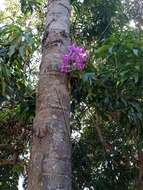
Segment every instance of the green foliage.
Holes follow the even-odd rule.
[[[113,31],[119,29],[117,28],[122,28],[123,25],[128,21],[126,17],[123,13],[122,10],[123,6],[121,2],[122,1],[116,0],[84,0],[84,2],[82,3],[74,1],[73,4],[74,10],[76,14],[74,14],[73,19],[72,26],[71,28],[74,40],[78,41],[83,44],[87,43],[86,47],[97,40],[100,42],[104,41],[105,39],[111,35]]]
[[[122,190],[131,189],[135,189],[133,184],[137,174],[137,167],[136,169],[137,164],[136,160],[132,160],[132,155],[135,153],[133,149],[133,144],[129,143],[127,139],[123,136],[124,132],[124,129],[114,123],[110,124],[112,123],[100,126],[104,130],[105,128],[104,136],[106,136],[108,144],[108,150],[109,151],[105,152],[100,141],[94,125],[94,123],[92,127],[88,128],[84,129],[84,132],[81,137],[79,142],[75,144],[73,155],[74,158],[73,163],[73,172],[74,176],[73,181],[73,188],[77,190],[79,189],[83,189],[86,187],[91,188],[91,187],[95,188],[99,190],[104,189],[109,190],[113,189],[118,190],[122,188]],[[130,161],[134,165],[130,166]]]
[[[31,137],[31,132],[33,119],[35,112],[35,84],[31,84],[35,77],[32,73],[33,73],[32,63],[34,58],[33,54],[38,50],[40,44],[41,38],[40,34],[42,29],[39,30],[40,22],[38,22],[33,31],[31,26],[26,24],[31,21],[29,16],[28,21],[25,21],[25,15],[21,16],[17,15],[14,19],[13,23],[5,21],[7,22],[2,21],[0,33],[0,122],[0,146],[0,163],[7,163],[7,165],[4,164],[0,166],[0,189],[7,190],[16,190],[18,182],[19,176],[24,170],[27,164],[27,156],[29,148],[29,144]]]
[[[22,13],[26,14],[30,12],[31,13],[32,13],[36,10],[40,10],[41,8],[41,6],[43,2],[42,0],[20,0],[21,8]]]
[[[127,189],[131,190],[135,189],[138,173],[137,171],[138,167],[136,155],[138,151],[142,151],[142,146],[143,110],[143,44],[142,46],[143,35],[139,34],[137,30],[131,31],[128,30],[123,33],[114,33],[99,47],[95,47],[94,53],[95,61],[92,67],[89,63],[85,72],[80,76],[80,80],[74,84],[72,91],[73,98],[72,105],[74,118],[78,124],[77,129],[82,131],[80,141],[75,143],[75,151],[73,155],[75,159],[73,162],[74,182],[74,190],[83,189],[86,187],[90,188],[93,187],[97,189],[120,189],[122,186],[122,190]],[[103,134],[105,140],[104,147],[100,136],[97,132],[96,126],[98,125],[99,121],[99,127]]]
[[[90,54],[90,59],[85,72],[76,78],[72,78],[72,118],[73,121],[72,126],[73,130],[78,132],[80,136],[79,140],[74,140],[73,157],[73,189],[80,190],[86,187],[90,189],[104,189],[109,190],[113,189],[120,190],[133,190],[137,188],[137,180],[139,175],[138,154],[142,149],[142,145],[143,101],[143,58],[143,47],[142,43],[143,39],[143,32],[137,28],[133,28],[127,27],[127,22],[131,17],[128,12],[127,5],[122,4],[121,10],[124,7],[123,11],[127,15],[122,15],[117,22],[112,22],[110,30],[101,32],[99,27],[100,34],[102,35],[102,38],[92,29],[89,34],[87,30],[85,35],[76,38],[78,43],[82,43],[89,48]],[[86,29],[86,27],[90,26],[92,17],[87,22],[88,24],[83,23],[86,19],[79,20],[81,17],[85,15],[79,7],[78,11],[76,20],[76,26],[81,24],[81,34],[83,30],[82,27]],[[88,9],[91,5],[88,0],[88,5],[78,3],[78,7],[86,6],[83,8]],[[115,7],[119,5],[115,3],[112,7],[112,12],[116,11]],[[104,25],[101,19],[101,26]],[[120,10],[119,15],[122,13]]]
[[[19,175],[17,173],[13,172],[13,171],[12,167],[7,166],[5,167],[0,167],[0,189],[3,190],[18,190],[17,185],[18,187],[18,183]]]
[[[0,100],[1,104],[4,100],[9,100],[14,101],[18,100],[22,98],[21,95],[24,94],[26,86],[26,77],[25,72],[24,74],[26,68],[30,62],[33,52],[38,48],[37,44],[39,44],[39,38],[35,35],[29,30],[28,29],[23,31],[19,25],[13,24],[11,24],[6,26],[2,27],[0,34],[0,79],[1,83],[0,94],[1,95]]]
[[[86,188],[100,190],[100,189],[111,190],[135,190],[137,187],[137,182],[139,174],[139,166],[138,153],[142,150],[143,122],[143,36],[140,9],[142,4],[140,0],[138,5],[135,0],[131,2],[127,0],[123,1],[117,0],[84,0],[83,2],[76,0],[72,0],[73,9],[71,23],[71,36],[74,41],[81,46],[85,46],[91,54],[85,71],[80,73],[73,73],[71,80],[71,126],[74,133],[80,136],[72,139],[73,150],[72,154],[73,178],[73,190],[81,190]],[[0,119],[0,144],[9,145],[14,145],[18,162],[10,166],[1,166],[0,171],[0,189],[7,190],[16,190],[19,173],[26,173],[24,169],[26,165],[28,151],[30,146],[30,142],[32,125],[35,109],[35,67],[31,66],[36,64],[35,52],[38,54],[43,28],[42,22],[44,15],[41,8],[43,1],[35,0],[20,0],[21,6],[21,13],[8,21],[2,21],[0,36]],[[0,160],[13,160],[15,153],[6,148],[0,151]],[[129,22],[135,20],[135,28],[131,28]],[[131,10],[129,6],[133,6]]]

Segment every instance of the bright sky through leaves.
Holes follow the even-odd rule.
[[[5,0],[0,0],[0,10],[3,10],[5,8],[4,1]]]

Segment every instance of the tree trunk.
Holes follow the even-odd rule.
[[[28,190],[71,190],[71,147],[70,138],[69,115],[70,104],[69,97],[69,93],[67,85],[68,81],[66,74],[60,73],[58,68],[61,61],[61,56],[67,51],[67,47],[70,43],[69,36],[69,28],[70,6],[70,0],[48,0],[47,11],[46,24],[45,31],[42,43],[42,59],[40,69],[38,88],[37,96],[36,109],[36,116],[34,120],[32,145],[31,156],[28,178]]]

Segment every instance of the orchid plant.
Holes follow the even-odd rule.
[[[69,46],[68,47],[68,53],[62,56],[62,63],[61,63],[59,68],[60,72],[64,73],[68,73],[74,70],[82,71],[85,67],[86,66],[86,62],[88,58],[89,57],[87,52],[82,48],[79,47],[74,44],[73,44]]]

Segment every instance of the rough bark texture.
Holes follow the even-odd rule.
[[[70,42],[69,37],[69,28],[70,6],[70,0],[48,0],[46,23],[45,31],[42,43],[42,60],[40,68],[39,80],[38,87],[36,109],[36,116],[34,121],[33,130],[33,135],[31,155],[31,160],[29,169],[28,184],[28,190],[71,190],[71,148],[70,139],[69,116],[69,104],[70,106],[69,98],[69,94],[67,86],[67,76],[59,72],[58,66],[61,61],[61,55],[67,51],[67,46]]]

